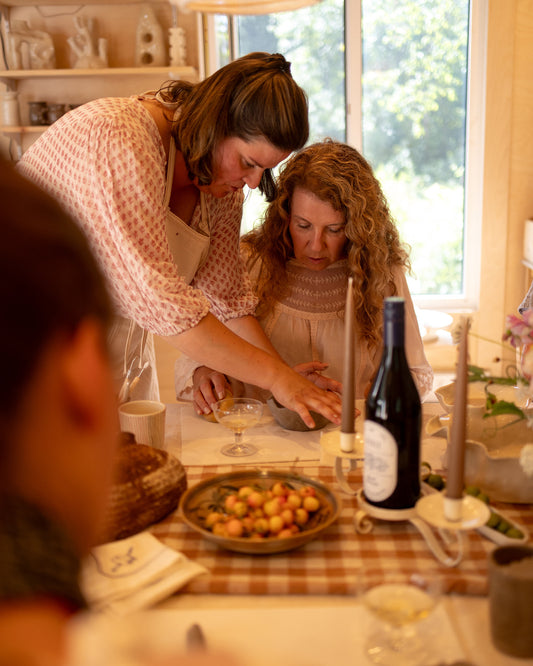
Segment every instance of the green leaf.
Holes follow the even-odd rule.
[[[484,382],[488,384],[492,384],[516,386],[520,383],[525,385],[529,383],[527,379],[519,375],[501,376],[488,375],[485,370],[478,366],[468,365],[468,382]]]
[[[486,407],[487,410],[483,416],[485,418],[506,414],[511,414],[517,416],[519,420],[526,419],[525,415],[522,409],[512,402],[501,400],[497,400],[493,393],[488,395]]]

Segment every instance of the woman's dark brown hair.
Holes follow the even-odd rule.
[[[209,184],[213,177],[213,155],[218,144],[225,138],[236,137],[248,141],[261,136],[277,148],[289,152],[302,148],[307,141],[309,133],[307,98],[304,91],[296,84],[290,72],[290,65],[281,54],[254,52],[238,59],[223,67],[196,85],[181,81],[169,84],[159,92],[166,101],[180,103],[180,114],[172,131],[178,148],[183,155],[191,178],[198,177],[200,184]],[[259,188],[269,200],[275,190],[271,170],[265,170]]]

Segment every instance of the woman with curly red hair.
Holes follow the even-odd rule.
[[[280,355],[290,365],[319,360],[327,365],[329,376],[339,381],[342,377],[345,297],[348,275],[354,277],[356,336],[356,397],[363,398],[376,372],[381,355],[383,302],[386,297],[396,295],[406,299],[406,347],[409,364],[422,397],[432,389],[433,373],[426,359],[415,313],[405,276],[410,267],[408,252],[402,244],[382,189],[369,164],[357,150],[344,143],[328,140],[308,146],[292,156],[284,165],[277,182],[277,194],[268,207],[262,224],[241,239],[241,247],[259,302],[256,314],[263,328]],[[196,368],[189,394],[197,404],[211,400],[210,387],[223,380],[205,368]],[[182,376],[177,374],[178,395],[187,396]]]

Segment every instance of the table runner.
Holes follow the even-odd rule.
[[[323,431],[305,432],[287,431],[276,424],[266,404],[261,422],[243,433],[245,439],[258,448],[256,454],[232,460],[233,465],[251,466],[289,462],[297,458],[302,461],[318,461],[320,457],[320,439]],[[179,415],[181,430],[178,457],[185,467],[205,464],[207,461],[211,465],[225,465],[228,458],[220,452],[223,444],[231,442],[234,436],[232,432],[218,423],[209,423],[194,413],[192,405],[180,405]],[[168,410],[169,419],[176,417]],[[177,450],[176,443],[173,450]]]
[[[298,549],[275,555],[246,555],[225,550],[206,540],[183,522],[178,510],[152,528],[151,532],[166,544],[207,568],[211,573],[197,577],[181,590],[188,593],[243,594],[329,594],[346,595],[355,594],[362,579],[364,585],[372,585],[394,579],[407,581],[412,574],[421,574],[440,578],[442,585],[442,591],[473,595],[486,595],[488,590],[487,571],[487,556],[496,545],[476,532],[465,532],[464,557],[456,568],[447,568],[436,560],[418,531],[409,523],[396,523],[376,521],[371,533],[362,535],[355,532],[353,519],[357,506],[357,498],[338,491],[343,503],[338,521],[315,540]],[[300,463],[296,466],[276,465],[276,469],[290,469],[328,485],[339,491],[333,467],[317,463]],[[494,504],[494,508],[502,510],[533,533],[533,505]],[[233,465],[187,467],[188,487],[215,475],[235,471]],[[355,488],[362,483],[361,469],[350,473],[349,481]]]

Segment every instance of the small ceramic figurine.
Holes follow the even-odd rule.
[[[182,67],[186,65],[186,42],[184,29],[180,27],[172,27],[169,29],[170,61],[170,65],[174,67]]]
[[[12,24],[12,30],[7,33],[7,55],[10,68],[15,69],[51,69],[55,67],[55,50],[51,36],[44,31],[31,29],[27,21],[18,20],[14,20]]]
[[[73,67],[77,69],[84,68],[105,68],[108,66],[107,45],[107,40],[103,38],[98,39],[98,52],[95,47],[94,26],[94,20],[91,18],[80,16],[74,18],[75,26],[78,32],[72,37],[68,38],[67,42],[78,59],[74,63]]]

